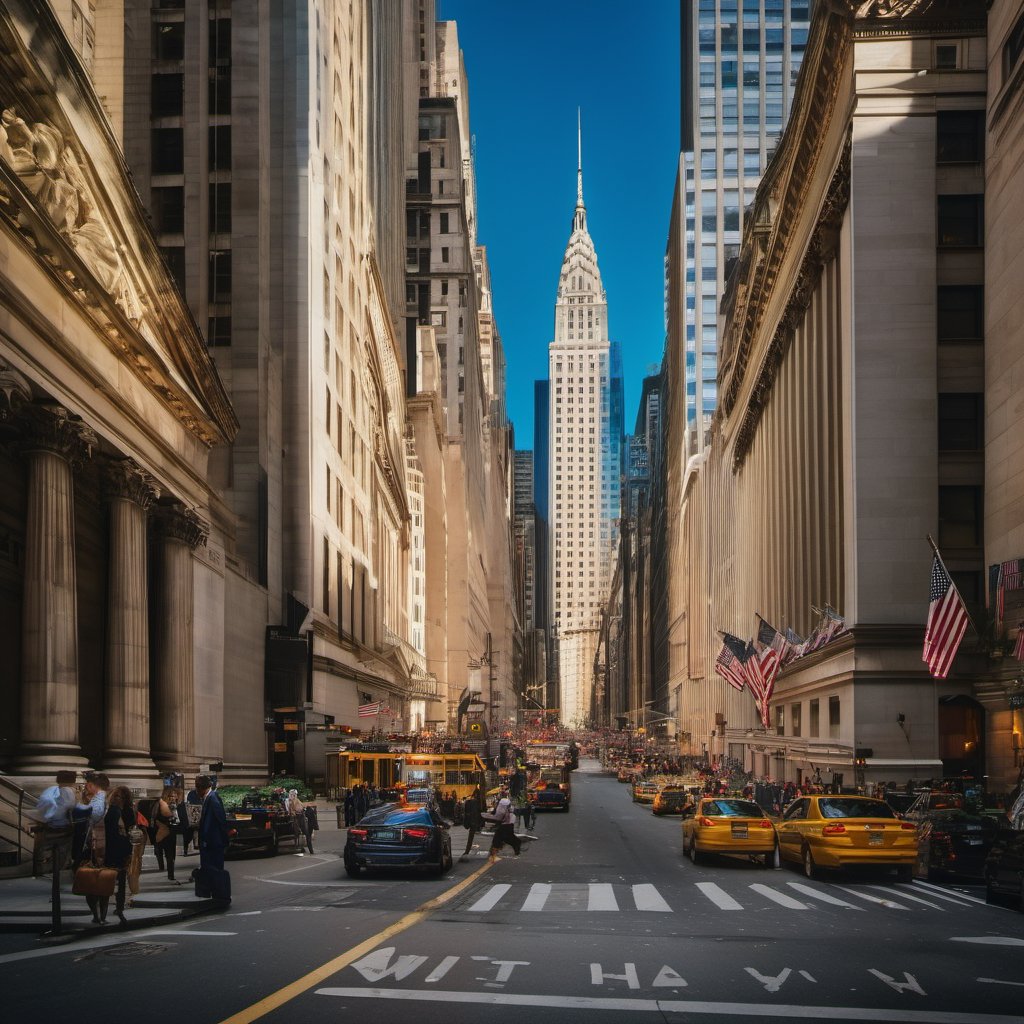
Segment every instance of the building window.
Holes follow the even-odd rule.
[[[785,710],[784,706],[777,706],[775,710],[775,730],[777,735],[781,736],[785,736]]]
[[[815,738],[819,736],[820,721],[819,720],[819,699],[813,699],[809,701],[809,737]]]
[[[958,46],[955,44],[937,44],[935,50],[935,67],[939,70],[955,70],[958,65]]]
[[[792,737],[800,737],[802,727],[801,714],[802,707],[800,703],[792,704],[790,709],[791,733]]]
[[[155,234],[183,234],[184,222],[184,189],[180,185],[171,187],[154,187],[151,191],[151,202],[150,206]]]
[[[231,183],[215,183],[209,185],[209,227],[211,232],[218,233],[231,233]]]
[[[445,246],[441,248],[441,259],[443,263],[448,263],[450,259],[450,252],[449,247]]]
[[[840,734],[841,716],[841,709],[840,698],[837,696],[829,696],[829,738],[838,738]]]
[[[1024,13],[1017,20],[1003,47],[1003,69],[1004,81],[1010,77],[1024,54]]]
[[[940,111],[937,115],[937,164],[959,163],[977,163],[982,161],[984,153],[984,110],[971,110],[969,111]]]
[[[940,343],[967,341],[972,342],[981,342],[984,336],[984,291],[982,285],[973,286],[940,286],[937,290],[937,338]]]
[[[183,112],[183,73],[159,73],[151,76],[151,116],[155,118],[164,117],[180,117]]]
[[[439,229],[441,233],[449,233],[449,222],[450,214],[445,212],[439,215],[440,223],[440,227]]]
[[[212,250],[209,254],[209,265],[208,286],[209,292],[208,301],[212,303],[227,303],[231,301],[232,278],[231,250]]]
[[[183,172],[183,129],[179,128],[156,128],[151,131],[152,165],[152,174],[179,174]]]
[[[209,67],[226,66],[230,64],[231,56],[231,20],[227,18],[216,18],[209,22]]]
[[[977,486],[939,486],[939,546],[945,548],[967,548],[976,547],[981,544],[982,528],[982,488]]]
[[[231,316],[215,316],[208,319],[207,346],[212,347],[229,347],[231,343]]]
[[[939,413],[938,434],[940,451],[980,451],[983,446],[983,395],[979,393],[939,394]]]
[[[184,247],[178,246],[163,246],[161,250],[164,260],[182,295],[186,295],[185,278],[185,254]]]
[[[212,115],[231,115],[231,73],[229,67],[219,67],[209,69],[208,96],[208,113]]]
[[[231,126],[210,126],[208,130],[208,165],[210,171],[231,170]]]
[[[183,21],[155,23],[153,34],[153,58],[157,61],[183,61],[184,55],[185,26]]]
[[[938,218],[938,246],[944,248],[980,247],[983,242],[983,228],[984,208],[982,195],[940,195],[937,200]]]

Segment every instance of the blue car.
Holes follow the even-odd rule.
[[[452,868],[451,840],[447,824],[431,805],[410,807],[397,804],[390,804],[370,810],[355,826],[349,827],[343,857],[348,877],[359,877],[364,869],[389,868],[418,868],[440,875]]]

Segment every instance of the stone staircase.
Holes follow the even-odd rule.
[[[31,823],[25,813],[36,806],[36,796],[27,792],[5,775],[0,774],[0,879],[30,875],[32,870],[33,837],[29,830]]]

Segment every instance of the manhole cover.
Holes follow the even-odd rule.
[[[172,946],[165,944],[138,941],[140,942],[129,942],[113,946],[97,949],[76,958],[76,960],[88,960],[100,956],[115,958],[138,959],[154,956],[169,950]]]

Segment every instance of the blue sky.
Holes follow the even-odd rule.
[[[576,184],[576,109],[582,107],[584,192],[589,222],[608,299],[610,335],[622,346],[626,384],[626,430],[632,432],[642,379],[651,364],[660,364],[664,343],[663,262],[679,147],[679,0],[640,0],[632,4],[602,0],[438,0],[438,19],[457,21],[469,81],[471,129],[476,139],[479,241],[488,247],[495,313],[508,361],[508,404],[519,448],[533,447],[533,380],[545,377],[558,274],[573,215]]]

